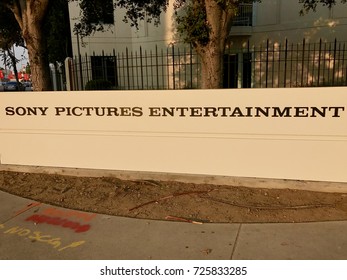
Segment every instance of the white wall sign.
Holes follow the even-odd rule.
[[[144,171],[253,177],[347,182],[346,162],[347,156],[347,88],[335,88],[213,90],[169,91],[56,92],[26,93],[0,93],[0,148],[1,164],[11,164]]]

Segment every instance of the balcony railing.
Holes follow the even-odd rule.
[[[235,17],[233,22],[233,26],[252,26],[253,10],[253,4],[248,4],[244,3],[246,4],[240,4],[236,17]]]

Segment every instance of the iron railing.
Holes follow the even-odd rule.
[[[144,50],[140,47],[138,51],[130,52],[127,48],[124,53],[116,53],[115,49],[110,55],[104,53],[75,57],[73,60],[72,68],[74,89],[80,90],[85,88],[86,83],[91,80],[108,80],[114,89],[136,90],[151,89],[172,89],[199,88],[200,80],[200,62],[196,53],[190,48],[179,48],[175,46],[171,46],[165,50]]]
[[[287,41],[280,43],[273,43],[268,40],[265,44],[254,46],[249,43],[242,49],[227,48],[223,60],[223,88],[258,88],[326,86],[347,86],[347,47],[345,42],[325,42],[309,43],[304,40],[299,43],[291,43]],[[84,90],[88,82],[92,80],[107,80],[112,89],[133,90],[156,89],[183,89],[200,88],[201,80],[201,65],[199,57],[192,48],[179,48],[175,45],[163,50],[156,49],[148,51],[141,48],[137,51],[131,52],[127,50],[123,53],[117,53],[107,54],[103,53],[76,57],[71,60],[69,72],[73,90]]]

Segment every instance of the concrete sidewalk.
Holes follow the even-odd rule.
[[[163,260],[228,260],[232,259],[247,260],[272,260],[307,259],[314,260],[321,259],[330,260],[347,259],[347,222],[334,222],[287,224],[204,224],[200,225],[177,222],[145,220],[88,213],[51,206],[8,194],[0,191],[0,259],[31,260],[54,260],[58,259],[69,260],[146,260],[150,259]]]

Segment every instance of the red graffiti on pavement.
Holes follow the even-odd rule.
[[[37,224],[44,223],[56,226],[60,226],[64,228],[68,228],[73,230],[77,233],[80,233],[88,231],[91,227],[89,224],[82,224],[63,218],[65,219],[58,217],[52,217],[45,215],[40,215],[36,214],[27,218],[25,221],[32,221]]]

